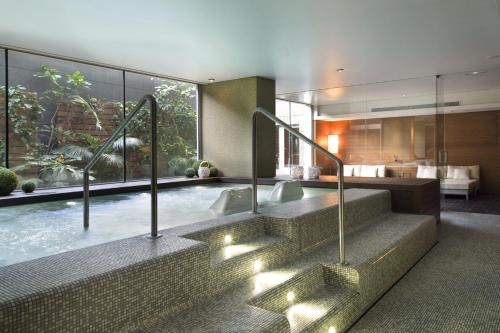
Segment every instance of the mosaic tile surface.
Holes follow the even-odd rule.
[[[301,327],[306,331],[325,331],[335,323],[338,332],[346,327],[420,258],[435,241],[435,220],[431,217],[396,214],[390,213],[390,195],[389,191],[352,189],[346,191],[346,247],[348,267],[336,267],[338,250],[336,241],[338,220],[335,194],[269,207],[258,215],[243,213],[163,231],[164,237],[154,242],[137,237],[0,268],[0,327],[9,332],[134,332],[289,332]],[[287,295],[292,287],[297,287],[294,303],[306,302],[316,309],[323,300],[330,302],[329,311],[305,325],[291,325],[286,315],[290,305]],[[360,295],[336,310],[336,297],[328,299],[329,289],[332,294]],[[267,299],[262,303],[251,301],[267,292]],[[226,241],[226,235],[231,235],[231,242]],[[256,271],[256,261],[261,263]]]
[[[245,310],[250,305],[263,308],[279,322],[277,315],[286,315],[294,304],[309,314],[307,318],[296,318],[295,322],[288,321],[291,327],[285,330],[263,329],[255,321],[252,329],[247,326],[248,332],[328,332],[328,328],[335,327],[337,332],[341,332],[365,311],[367,307],[379,297],[379,293],[368,293],[366,289],[370,289],[370,282],[362,283],[359,287],[358,275],[378,281],[374,286],[382,284],[387,288],[414,264],[403,260],[401,266],[386,258],[392,256],[421,256],[435,243],[435,222],[432,217],[395,214],[385,214],[346,237],[346,242],[350,245],[346,257],[352,264],[348,267],[336,267],[338,246],[335,242],[326,243],[310,250],[294,260],[276,269],[264,271],[243,281],[234,287],[206,303],[198,305],[173,317],[169,317],[145,327],[139,332],[220,332],[205,324],[212,321],[220,325],[233,325],[234,321],[228,314]],[[367,244],[364,240],[372,234],[379,236],[392,226],[395,230],[391,234]],[[386,281],[384,273],[390,266],[400,274],[394,280]],[[406,240],[402,242],[406,235],[427,240],[414,246]],[[294,302],[290,303],[286,296],[290,290],[296,292]],[[347,304],[342,304],[342,292],[349,295]],[[343,279],[351,282],[345,287],[337,282]],[[431,231],[427,230],[417,227],[423,225],[429,227]],[[400,249],[396,252],[389,250],[396,246]],[[340,302],[343,306],[336,307],[335,302]],[[340,292],[339,297],[335,297],[335,292]],[[355,281],[349,281],[353,275]],[[358,286],[358,290],[349,287]]]
[[[383,332],[417,332],[496,333],[500,331],[500,216],[480,214],[443,212],[439,226],[439,243],[389,291],[350,329],[348,333]]]

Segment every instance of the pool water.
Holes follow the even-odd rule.
[[[116,240],[148,233],[150,229],[150,192],[136,192],[116,195],[92,197],[90,209],[90,227],[86,232],[83,228],[83,200],[57,201],[0,208],[0,266],[2,266]],[[210,219],[217,217],[209,208],[219,196],[223,190],[238,187],[247,187],[248,185],[226,183],[184,187],[160,190],[158,196],[158,221],[160,230]],[[258,204],[269,205],[268,199],[273,186],[258,186]],[[305,198],[323,195],[334,189],[304,188]]]

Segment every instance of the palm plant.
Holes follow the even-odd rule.
[[[69,144],[54,151],[55,152],[76,160],[83,161],[89,161],[93,157],[95,153],[103,143],[103,140],[88,133],[84,133],[80,135],[86,145],[82,146],[74,144]],[[141,146],[142,144],[141,140],[133,137],[126,137],[124,141],[122,136],[115,141],[111,147],[111,152],[101,154],[101,159],[105,165],[118,168],[123,166],[123,157],[120,153],[124,147],[124,142],[127,149],[134,149]]]

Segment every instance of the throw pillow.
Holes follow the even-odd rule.
[[[469,169],[461,168],[456,168],[454,171],[454,179],[462,180],[466,180],[470,179],[469,176]]]

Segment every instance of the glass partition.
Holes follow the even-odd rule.
[[[440,109],[440,126],[443,130],[442,139],[441,166],[466,166],[479,165],[479,174],[468,174],[472,178],[480,178],[480,193],[498,193],[500,189],[500,179],[497,174],[500,167],[500,69],[490,69],[482,71],[468,72],[442,75],[439,79],[440,100],[445,104]],[[453,174],[443,173],[443,177],[454,178]]]
[[[276,171],[277,175],[289,175],[292,166],[303,166],[305,169],[312,164],[312,151],[310,146],[302,142],[283,128],[276,126]],[[312,138],[312,111],[310,105],[299,103],[295,103],[282,100],[276,100],[276,116],[283,121],[309,138]]]
[[[436,116],[436,77],[422,78],[334,88],[289,95],[280,97],[314,103],[315,113],[315,140],[326,149],[335,154],[347,164],[385,165],[387,176],[408,177],[415,177],[418,164],[434,165],[436,160],[435,136]],[[336,164],[320,154],[315,153],[314,163],[321,168],[321,173],[325,175],[336,175]]]

